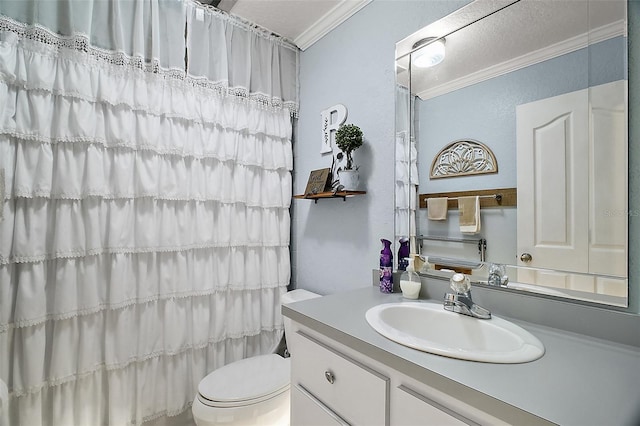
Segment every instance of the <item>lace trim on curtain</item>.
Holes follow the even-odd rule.
[[[58,259],[45,263],[16,264],[0,267],[0,281],[8,282],[17,278],[21,284],[13,290],[14,296],[0,299],[0,339],[3,332],[17,328],[31,327],[51,320],[58,321],[97,313],[106,310],[116,311],[135,305],[141,305],[161,301],[180,301],[206,296],[233,298],[244,294],[256,296],[265,291],[269,292],[286,287],[290,278],[290,264],[288,246],[272,248],[230,248],[174,253],[110,254],[96,258]],[[232,260],[228,268],[209,262],[211,258],[220,259],[221,263],[226,259]],[[46,296],[58,304],[34,303]],[[138,288],[124,286],[118,287],[115,283],[138,283]],[[32,301],[12,307],[12,299]]]
[[[241,204],[247,207],[254,208],[274,209],[289,210],[290,206],[275,205],[271,206],[234,201],[223,202],[213,198],[207,198],[185,195],[169,196],[156,193],[126,194],[118,194],[104,193],[97,191],[84,191],[80,193],[54,192],[47,190],[34,190],[22,188],[17,188],[11,193],[6,192],[4,200],[10,200],[19,198],[26,199],[46,198],[51,200],[72,201],[80,201],[89,198],[94,198],[106,201],[139,200],[148,198],[152,198],[156,201],[166,202],[187,203],[205,203],[236,204]],[[176,250],[181,250],[181,248],[176,248]]]
[[[177,69],[163,69],[160,65],[157,59],[146,60],[145,58],[138,56],[129,56],[120,51],[111,51],[90,45],[90,38],[84,34],[76,33],[71,36],[62,36],[38,24],[30,25],[22,23],[4,15],[0,15],[0,31],[5,31],[15,33],[21,38],[38,42],[57,49],[67,49],[85,53],[90,55],[97,60],[112,65],[163,75],[170,78],[184,79],[186,74],[183,70]]]
[[[38,24],[28,25],[17,21],[4,15],[0,15],[0,31],[12,32],[22,39],[34,41],[56,49],[65,49],[86,54],[96,61],[106,64],[134,71],[140,71],[157,75],[165,79],[184,83],[195,88],[207,89],[210,93],[219,97],[229,96],[241,102],[250,102],[260,107],[273,110],[287,109],[292,117],[298,117],[298,106],[296,102],[286,101],[260,93],[250,93],[248,89],[239,87],[228,87],[228,81],[221,81],[215,82],[200,78],[189,77],[184,70],[175,68],[167,69],[161,67],[158,59],[153,58],[149,60],[139,56],[130,56],[120,51],[111,51],[90,45],[90,39],[86,34],[76,33],[71,36],[62,36]],[[243,23],[238,19],[231,18],[227,15],[226,19],[230,22],[241,26],[247,25],[248,28],[258,33],[257,29]],[[278,37],[272,36],[274,41],[281,42],[283,46],[290,46]],[[221,11],[217,11],[221,16],[225,16]]]
[[[289,209],[291,196],[290,173],[286,164],[276,164],[272,161],[288,144],[269,151],[266,143],[262,155],[251,155],[251,148],[255,147],[248,138],[244,152],[248,152],[242,161],[223,160],[213,157],[186,161],[180,156],[159,155],[155,150],[134,150],[122,149],[118,146],[107,147],[98,143],[88,147],[75,142],[61,142],[53,144],[38,144],[18,138],[2,138],[0,129],[0,151],[14,160],[5,169],[5,200],[44,198],[69,201],[91,198],[95,201],[136,200],[151,198],[156,202],[204,204],[207,209],[231,207],[274,209]],[[90,150],[90,154],[82,154],[80,162],[68,160],[78,148]],[[130,169],[137,166],[142,168],[145,173],[130,176]],[[237,150],[232,144],[228,151]],[[139,166],[150,163],[155,167]],[[85,176],[81,181],[74,176]]]
[[[173,410],[167,410],[152,415],[146,416],[142,418],[142,423],[150,422],[158,419],[162,417],[174,417],[179,415],[192,406],[193,401],[189,401],[183,405],[181,408]]]
[[[159,253],[170,253],[183,252],[193,250],[202,250],[218,248],[250,247],[248,248],[267,247],[275,248],[284,247],[288,247],[288,244],[280,243],[246,242],[248,243],[240,243],[235,246],[231,246],[225,243],[199,244],[180,247],[160,247],[142,248],[134,249],[126,247],[101,248],[85,250],[76,250],[70,251],[28,256],[12,256],[8,258],[0,258],[0,264],[4,265],[18,263],[35,263],[60,259],[76,259],[90,256],[120,254],[136,254]]]
[[[29,134],[7,129],[0,129],[0,135],[35,144],[45,144],[54,147],[58,145],[77,144],[96,145],[105,150],[129,150],[133,152],[146,152],[162,156],[168,156],[183,159],[193,159],[199,161],[217,161],[221,163],[233,161],[234,164],[249,167],[253,167],[272,172],[290,172],[291,166],[288,158],[282,159],[282,163],[274,163],[269,164],[251,159],[245,160],[239,160],[229,155],[219,154],[210,150],[201,149],[199,152],[170,147],[160,148],[156,145],[144,145],[135,140],[125,141],[120,140],[115,143],[111,143],[105,138],[86,137],[82,136],[62,137],[55,137]],[[268,148],[272,150],[269,154],[273,154],[279,147],[272,147],[261,141]],[[280,143],[285,147],[291,144],[288,140]],[[169,198],[173,200],[182,198]]]
[[[167,122],[182,121],[192,122],[201,126],[203,131],[209,132],[218,131],[246,131],[253,135],[263,134],[267,137],[285,142],[291,138],[290,131],[279,115],[274,115],[266,122],[259,123],[260,127],[249,130],[246,116],[234,121],[227,116],[214,114],[215,108],[223,108],[223,104],[207,105],[208,109],[204,110],[203,106],[199,104],[186,113],[179,114],[164,105],[143,104],[151,100],[140,101],[133,96],[128,100],[116,102],[112,99],[107,98],[103,92],[99,95],[77,91],[71,92],[65,91],[65,87],[54,87],[49,83],[28,81],[14,74],[13,70],[0,69],[0,73],[6,80],[0,81],[0,85],[7,87],[9,93],[4,96],[15,96],[17,91],[25,91],[29,96],[40,95],[44,92],[50,96],[82,101],[92,104],[105,104],[111,107],[126,105],[131,114],[148,116],[157,120],[161,119]],[[47,142],[56,140],[28,134],[22,138]],[[198,96],[198,92],[189,91],[185,96],[177,99],[168,99],[176,102],[184,102],[188,96]],[[93,140],[75,137],[73,141],[89,142]],[[186,152],[185,156],[193,155],[198,158],[198,154]],[[237,113],[246,115],[247,111],[238,110]],[[166,97],[170,98],[175,94],[171,93]],[[51,72],[56,73],[58,69],[52,69]],[[165,99],[160,99],[163,103],[169,101]],[[174,153],[170,150],[165,153]],[[157,151],[162,154],[166,152]],[[280,110],[272,110],[276,112]]]
[[[162,412],[147,416],[142,418],[142,423],[145,423],[153,421],[163,417],[174,417],[179,415],[191,407],[194,401],[188,401],[184,406],[178,409],[174,410],[166,410]]]
[[[98,200],[87,199],[80,201],[57,201],[54,206],[50,200],[36,200],[21,199],[12,205],[14,220],[5,222],[0,227],[2,231],[0,260],[2,264],[39,262],[61,258],[65,259],[92,256],[101,254],[172,253],[195,249],[234,248],[276,248],[289,246],[289,213],[287,209],[251,209],[230,205],[226,207],[208,209],[206,205],[194,204],[192,209],[176,209],[174,203],[160,203],[152,199],[141,199],[141,202],[102,203]],[[154,224],[149,224],[136,218],[154,219]],[[46,228],[38,224],[49,224],[52,228],[45,232]],[[132,232],[122,232],[123,228]]]
[[[70,319],[99,313],[107,310],[112,311],[129,308],[135,305],[143,305],[177,299],[195,298],[231,292],[261,291],[267,289],[274,289],[286,286],[286,283],[276,283],[274,284],[264,285],[254,288],[228,286],[224,288],[216,288],[198,291],[166,293],[158,295],[142,298],[129,299],[118,303],[103,303],[93,307],[70,311],[58,314],[49,314],[43,317],[21,320],[12,323],[0,324],[0,333],[6,333],[19,328],[24,328],[36,326],[46,322],[66,320]],[[242,336],[228,336],[231,337],[244,337]]]
[[[38,412],[43,401],[53,401],[55,406],[59,398],[66,398],[70,403],[61,407],[54,418],[46,420],[57,420],[57,424],[140,424],[164,416],[176,416],[189,407],[193,399],[193,391],[197,386],[199,379],[225,363],[220,360],[229,355],[227,347],[232,347],[231,353],[244,353],[248,356],[258,355],[264,347],[272,347],[282,336],[282,330],[278,330],[228,341],[223,345],[214,345],[200,349],[192,349],[171,357],[154,358],[141,363],[134,363],[120,370],[99,369],[92,374],[54,386],[48,386],[45,382],[40,394],[21,394],[15,401],[16,419],[31,424],[33,420],[30,414],[34,409]],[[100,387],[105,380],[106,375],[114,391],[107,396],[115,402],[115,407],[107,407],[106,412],[94,417],[85,416],[74,407],[91,407],[101,404]],[[163,376],[155,373],[156,369],[169,373]]]
[[[175,357],[190,351],[195,351],[204,349],[211,345],[218,344],[228,340],[234,340],[243,339],[249,337],[256,337],[265,332],[270,333],[278,333],[283,331],[283,326],[275,326],[273,327],[263,327],[259,330],[255,330],[251,332],[247,332],[236,335],[227,335],[221,338],[213,339],[186,345],[174,351],[160,351],[143,355],[139,357],[133,357],[123,362],[115,364],[109,364],[103,363],[95,365],[93,369],[63,377],[58,377],[51,380],[42,381],[41,383],[23,389],[13,390],[9,393],[9,397],[21,397],[41,391],[44,388],[49,388],[63,385],[67,383],[89,377],[99,372],[105,371],[108,372],[125,369],[134,364],[141,364],[149,361],[155,358],[166,357]]]
[[[191,407],[194,401],[189,401],[183,405],[181,408],[173,410],[167,410],[152,415],[146,416],[142,418],[142,424],[156,420],[163,417],[174,417],[179,415]]]

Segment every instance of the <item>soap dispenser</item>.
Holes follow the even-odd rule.
[[[398,270],[406,270],[410,253],[409,238],[404,237],[399,240],[400,246],[398,250]]]
[[[404,298],[411,299],[418,299],[421,287],[420,276],[415,272],[414,263],[414,258],[408,258],[408,265],[406,269],[402,274],[400,280],[400,287],[402,291]]]
[[[393,258],[392,251],[390,247],[391,241],[385,239],[381,239],[382,245],[383,243],[383,248],[380,253],[380,291],[383,293],[393,293]]]

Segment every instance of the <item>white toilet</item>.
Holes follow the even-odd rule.
[[[289,425],[290,401],[290,360],[275,353],[240,360],[224,366],[208,374],[198,385],[198,392],[191,407],[195,422],[198,426],[223,425]],[[321,296],[303,289],[297,289],[282,295],[282,305]],[[285,335],[290,332],[291,321],[285,316],[284,320]]]

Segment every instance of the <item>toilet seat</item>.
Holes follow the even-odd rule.
[[[244,406],[258,403],[274,397],[288,390],[290,386],[290,360],[275,354],[268,354],[240,360],[224,366],[207,375],[198,385],[198,398],[205,406],[225,408]]]

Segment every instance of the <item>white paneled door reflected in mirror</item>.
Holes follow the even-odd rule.
[[[397,95],[396,216],[398,236],[411,236],[412,252],[426,257],[426,270],[465,270],[477,283],[488,283],[490,263],[506,265],[506,278],[491,283],[529,292],[619,306],[628,306],[628,151],[628,21],[633,19],[626,0],[590,0],[563,2],[553,0],[474,2],[396,43]],[[454,153],[445,161],[453,173],[445,178],[430,178],[431,163],[444,147],[457,140],[476,140],[489,148],[495,156],[498,173],[474,174],[473,169],[481,159],[475,152]],[[517,189],[517,203],[479,203],[479,215],[469,214],[476,207],[461,198],[507,188]],[[445,50],[441,62],[414,59],[439,39]],[[437,215],[428,214],[426,199],[433,208],[446,209]],[[474,227],[465,226],[470,217]],[[436,203],[447,196],[449,201]]]

